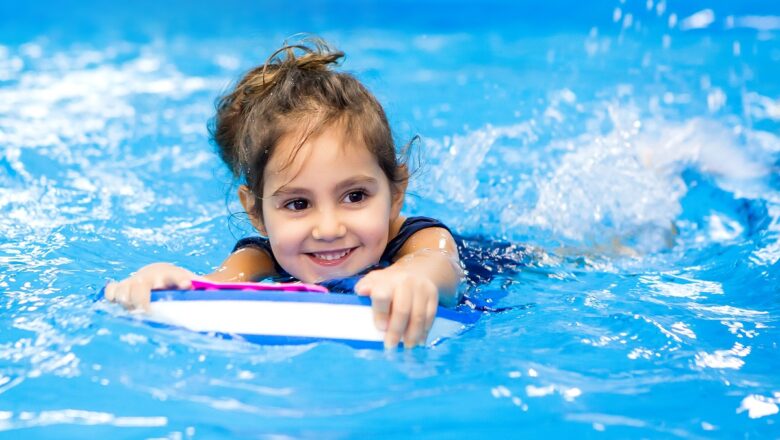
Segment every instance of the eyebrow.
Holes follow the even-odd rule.
[[[373,185],[377,183],[377,179],[369,176],[359,175],[348,178],[341,182],[336,186],[336,190],[340,191],[346,188],[358,185]],[[282,186],[272,193],[271,197],[287,196],[297,194],[308,194],[312,193],[308,189],[295,187]]]

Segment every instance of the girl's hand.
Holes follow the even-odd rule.
[[[187,270],[168,263],[154,263],[144,267],[133,275],[122,281],[109,283],[106,287],[104,295],[107,300],[119,303],[129,309],[141,308],[148,311],[151,295],[151,290],[166,289],[180,289],[185,290],[191,288],[191,281],[199,277]]]
[[[390,349],[396,348],[402,337],[406,348],[412,348],[417,345],[423,345],[432,326],[435,316],[439,300],[439,292],[433,281],[420,275],[391,267],[371,272],[358,282],[354,289],[357,294],[363,296],[370,296],[374,315],[375,325],[381,331],[386,331],[385,340],[385,348]]]

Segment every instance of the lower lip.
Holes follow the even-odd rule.
[[[356,248],[352,248],[345,255],[337,259],[327,260],[318,258],[313,254],[306,254],[315,264],[322,266],[336,266],[342,263],[348,259],[352,254]]]

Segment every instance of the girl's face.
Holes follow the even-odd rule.
[[[366,146],[345,137],[343,129],[338,125],[332,125],[319,134],[310,138],[300,149],[291,163],[289,159],[296,137],[288,136],[280,142],[265,168],[262,206],[263,220],[255,219],[255,225],[262,234],[267,236],[279,265],[294,277],[304,282],[316,282],[353,275],[378,262],[388,242],[392,223],[398,218],[403,201],[403,188],[393,192],[388,179]]]

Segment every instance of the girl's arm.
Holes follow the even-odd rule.
[[[435,318],[437,305],[454,306],[459,301],[458,290],[463,274],[456,245],[452,236],[445,228],[427,228],[417,232],[411,236],[400,250],[394,263],[386,269],[374,271],[365,276],[356,286],[355,291],[360,295],[370,295],[376,324],[378,329],[386,331],[385,346],[389,348],[396,348],[403,335],[404,345],[408,348],[424,343]]]
[[[233,252],[213,273],[203,276],[211,281],[224,282],[229,282],[233,281],[237,282],[250,281],[255,279],[268,277],[276,274],[273,262],[271,258],[266,251],[253,247],[245,247]]]
[[[186,269],[167,263],[154,263],[144,267],[134,274],[122,281],[109,283],[105,289],[105,298],[119,303],[128,308],[139,308],[148,309],[152,290],[167,289],[191,289],[191,280],[201,278]],[[203,277],[213,281],[247,281],[258,278],[274,275],[275,271],[272,260],[266,252],[258,248],[246,247],[233,253],[212,273]]]

